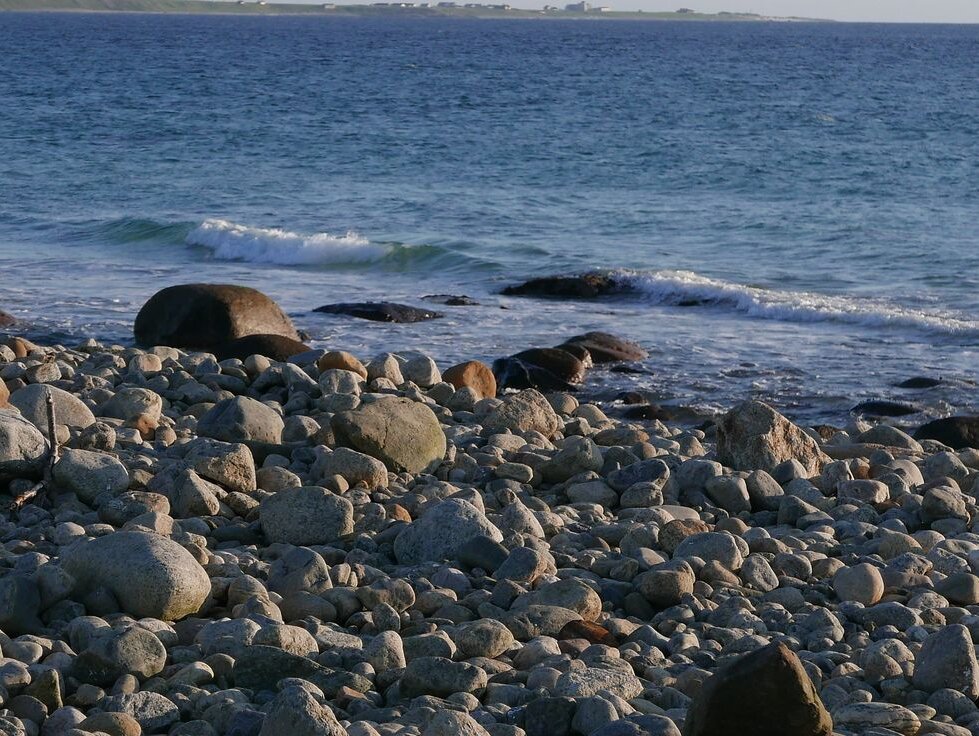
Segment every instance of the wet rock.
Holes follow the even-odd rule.
[[[936,387],[943,384],[943,379],[924,376],[916,376],[896,384],[897,388],[910,389],[926,389]]]
[[[537,348],[523,351],[512,356],[495,361],[493,368],[498,387],[519,389],[534,388],[546,391],[565,390],[569,387],[584,382],[586,365],[578,358],[566,351],[554,348]]]
[[[396,323],[413,323],[440,318],[445,316],[437,311],[389,302],[365,302],[363,303],[341,303],[324,305],[316,308],[313,312],[344,315],[366,320]]]
[[[531,279],[521,284],[509,286],[503,289],[502,294],[509,296],[522,296],[587,299],[610,295],[620,292],[625,287],[608,274],[594,273],[586,273],[572,276],[550,276]]]
[[[278,335],[297,341],[299,337],[290,320],[269,297],[254,289],[240,286],[215,284],[186,284],[168,287],[154,294],[141,309],[136,318],[134,332],[137,344],[144,346],[160,345],[213,351],[237,339],[250,335]]]
[[[640,361],[648,357],[648,353],[636,343],[606,332],[593,331],[569,338],[564,345],[575,346],[586,349],[595,363],[607,363],[623,361]]]
[[[955,449],[972,448],[979,448],[979,416],[954,416],[931,421],[921,426],[913,435],[915,440],[935,440]]]
[[[866,416],[891,417],[898,417],[918,413],[920,409],[912,405],[903,403],[884,400],[870,400],[858,404],[850,410],[852,414]]]

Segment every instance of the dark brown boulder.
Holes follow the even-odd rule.
[[[242,337],[255,334],[278,335],[298,341],[298,335],[290,320],[273,300],[257,290],[242,286],[218,284],[185,284],[168,287],[154,294],[141,309],[136,318],[134,331],[137,344],[146,347],[157,345],[212,351]]]
[[[19,321],[17,318],[5,311],[0,310],[0,328],[4,328],[9,327],[16,325]]]
[[[896,386],[903,389],[925,389],[937,387],[944,383],[942,379],[923,376],[915,376],[899,383]]]
[[[683,730],[683,736],[818,736],[832,736],[832,722],[799,658],[780,641],[742,656],[719,670],[705,682],[689,708]]]
[[[340,303],[321,306],[312,311],[321,313],[336,314],[374,321],[397,323],[414,323],[443,317],[444,315],[436,311],[407,305],[389,302],[365,302],[361,303]]]
[[[532,388],[544,391],[571,391],[584,380],[586,367],[583,362],[570,353],[561,349],[549,348],[535,348],[493,362],[493,370],[499,388],[527,389]]]
[[[920,427],[913,435],[915,440],[935,440],[955,449],[972,448],[979,448],[979,416],[954,416],[931,421]]]
[[[307,352],[312,348],[301,342],[281,335],[263,334],[255,334],[246,336],[230,342],[216,349],[215,353],[219,361],[234,358],[244,360],[252,355],[262,355],[274,361],[285,361],[295,355]]]
[[[550,276],[531,279],[521,284],[509,286],[503,289],[502,294],[510,296],[527,296],[557,298],[588,299],[615,294],[629,289],[608,274],[594,273],[587,273],[573,276]]]
[[[595,363],[604,363],[626,361],[636,361],[645,359],[649,355],[641,346],[636,343],[605,332],[594,331],[573,337],[566,341],[565,345],[558,346],[561,350],[568,346],[577,346],[587,349]]]

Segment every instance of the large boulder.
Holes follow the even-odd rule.
[[[96,419],[90,408],[76,396],[64,390],[45,384],[31,384],[12,393],[8,402],[17,408],[23,416],[36,426],[46,432],[48,425],[47,396],[52,396],[54,406],[56,424],[76,428],[85,428],[95,423]]]
[[[269,541],[295,545],[330,545],[353,531],[353,509],[350,501],[332,493],[325,488],[307,486],[284,489],[265,499],[260,505],[260,519],[262,528]]]
[[[913,435],[915,440],[935,440],[955,449],[972,448],[979,448],[979,416],[954,416],[931,421],[921,426]]]
[[[768,405],[757,401],[747,401],[733,408],[717,424],[717,458],[719,462],[736,470],[747,471],[762,470],[771,474],[781,462],[795,459],[799,461],[810,476],[818,475],[828,459],[822,452],[815,440]]]
[[[48,451],[48,444],[44,436],[36,426],[13,410],[0,409],[0,476],[10,476],[19,477],[36,475],[42,470]]]
[[[189,552],[172,540],[155,534],[132,531],[120,531],[73,545],[62,555],[62,566],[75,580],[75,595],[84,595],[102,587],[110,591],[126,613],[137,618],[147,617],[173,621],[197,612],[211,591],[209,578],[204,570]]]
[[[528,389],[508,397],[483,420],[484,428],[498,432],[509,431],[518,434],[534,431],[541,433],[546,437],[552,437],[562,426],[562,422],[550,404],[540,392],[534,389]]]
[[[721,668],[706,680],[690,706],[683,729],[684,736],[785,736],[830,736],[833,732],[832,722],[799,658],[782,643],[775,643],[745,655]]]
[[[258,334],[279,335],[297,341],[299,337],[291,321],[273,300],[257,290],[242,286],[219,284],[186,284],[168,287],[154,294],[138,313],[134,327],[136,343],[142,346],[160,345],[213,351],[241,337]]]
[[[338,445],[345,446],[379,459],[393,472],[419,473],[432,471],[441,463],[446,451],[446,438],[434,413],[426,405],[403,398],[386,397],[362,405],[355,410],[338,413],[330,421]]]
[[[311,351],[309,346],[297,340],[282,335],[270,334],[252,334],[237,339],[219,346],[213,350],[219,360],[236,358],[243,361],[253,355],[262,355],[274,361],[286,361],[292,356]]]
[[[218,402],[206,413],[200,419],[197,426],[198,435],[232,443],[250,440],[272,443],[281,443],[284,423],[280,414],[269,406],[255,399],[244,396],[236,396]]]
[[[467,541],[478,536],[486,536],[499,543],[503,538],[501,532],[475,506],[461,499],[448,499],[437,504],[425,512],[423,516],[406,527],[395,539],[394,550],[399,564],[409,564],[456,559],[460,550]]]

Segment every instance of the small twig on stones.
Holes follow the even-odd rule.
[[[46,486],[52,483],[54,467],[60,456],[56,433],[56,416],[53,396],[49,392],[46,398],[48,425],[49,455],[47,464],[44,471],[44,478],[18,497],[13,500],[9,506],[9,511],[14,512],[21,510],[28,502],[43,503]]]

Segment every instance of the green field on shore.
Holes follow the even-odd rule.
[[[421,7],[421,2],[415,7],[364,5],[281,3],[272,2],[261,4],[252,0],[242,3],[231,0],[0,0],[0,11],[138,12],[161,13],[277,15],[290,14],[328,16],[386,16],[405,17],[516,18],[612,19],[676,20],[681,21],[737,21],[804,20],[809,19],[783,18],[776,19],[749,13],[729,13],[707,14],[700,13],[608,11],[573,12],[562,10],[550,10],[504,9],[488,7]]]

